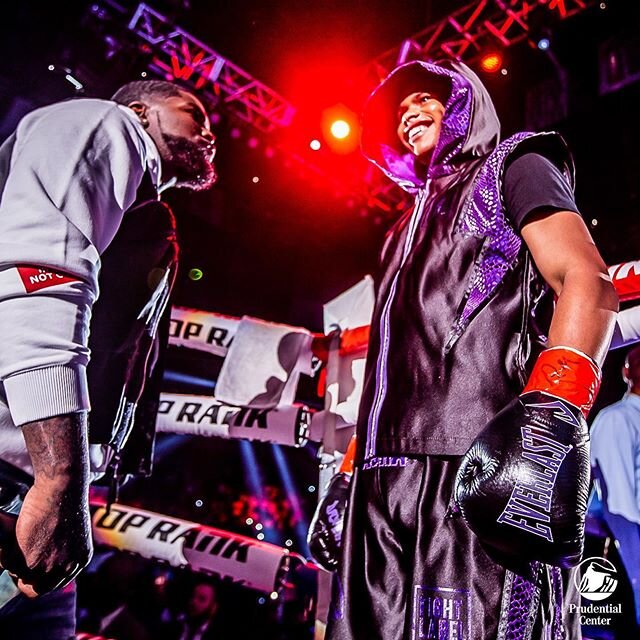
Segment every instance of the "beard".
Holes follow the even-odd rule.
[[[190,140],[164,133],[163,140],[169,152],[170,157],[166,164],[169,172],[176,177],[175,188],[184,188],[196,191],[208,190],[217,180],[217,175],[214,164],[210,159],[212,151],[210,147],[198,144]]]

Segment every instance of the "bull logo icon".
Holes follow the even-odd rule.
[[[574,582],[582,597],[588,600],[595,601],[603,600],[609,597],[616,589],[618,582],[616,567],[608,560],[600,557],[593,557],[585,559],[581,562],[574,576]]]

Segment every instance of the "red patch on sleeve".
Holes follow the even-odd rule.
[[[80,279],[60,272],[45,268],[32,266],[23,266],[16,267],[27,293],[31,293],[39,290],[58,285],[71,282],[79,282]]]

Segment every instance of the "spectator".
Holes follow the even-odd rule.
[[[636,621],[640,625],[640,347],[636,347],[628,354],[622,371],[623,377],[628,386],[628,391],[620,401],[602,410],[595,419],[591,432],[591,462],[593,470],[595,488],[603,509],[602,517],[616,540],[621,559],[628,574],[634,596]]]

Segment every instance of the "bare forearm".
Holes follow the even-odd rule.
[[[607,352],[615,324],[618,307],[618,297],[612,284],[605,265],[582,219],[575,213],[568,211],[551,213],[542,211],[532,216],[522,230],[523,237],[541,274],[557,295],[557,302],[549,333],[550,346],[572,347],[585,353],[601,364]]]
[[[569,346],[584,352],[601,365],[607,352],[615,324],[618,307],[618,297],[606,273],[590,268],[577,267],[567,271],[558,294],[558,299],[549,334],[549,346]]]
[[[36,482],[71,483],[79,487],[88,484],[88,455],[87,422],[86,413],[82,412],[55,417],[22,425],[22,429],[26,444],[32,463]]]
[[[35,481],[25,497],[15,528],[15,542],[2,551],[2,565],[16,576],[18,588],[30,598],[65,585],[89,562],[92,550],[88,497],[88,448],[85,413],[76,413],[24,424],[22,428],[34,470]]]

